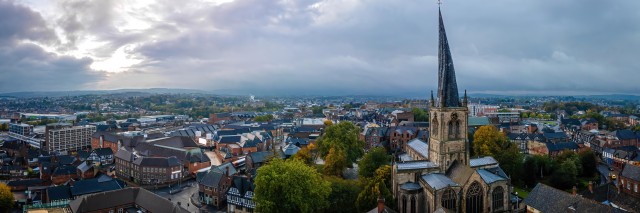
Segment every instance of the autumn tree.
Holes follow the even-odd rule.
[[[317,155],[317,151],[316,146],[312,143],[306,147],[299,150],[294,156],[294,160],[299,160],[303,162],[308,165],[312,165],[316,163],[315,162]]]
[[[597,162],[597,158],[592,150],[588,150],[580,153],[579,154],[581,164],[582,168],[582,173],[581,175],[585,177],[592,177],[594,176],[596,172]]]
[[[331,192],[331,184],[327,181],[323,180],[320,174],[313,168],[300,161],[294,160],[273,159],[272,161],[258,169],[255,183],[256,187],[253,199],[256,203],[257,211],[266,213],[277,212],[318,212],[329,206],[328,197]]]
[[[0,212],[9,212],[13,206],[14,200],[14,198],[10,188],[4,183],[0,183]]]
[[[475,133],[473,139],[473,148],[475,155],[480,156],[494,156],[507,147],[510,143],[505,135],[501,133],[497,130],[495,126],[490,125],[486,125],[479,128]]]
[[[359,128],[354,125],[351,122],[345,121],[326,127],[325,131],[322,137],[317,140],[318,150],[321,158],[326,158],[332,148],[336,148],[336,151],[343,151],[346,157],[349,166],[353,163],[364,154],[364,141],[358,140]]]
[[[327,127],[333,125],[333,122],[330,120],[326,120],[322,123]]]
[[[364,188],[357,197],[356,204],[360,212],[366,212],[376,205],[378,197],[382,197],[390,203],[385,203],[385,205],[394,207],[394,204],[391,191],[389,187],[391,186],[391,166],[386,165],[377,169],[373,178],[364,178],[363,180]]]
[[[377,147],[372,149],[364,155],[362,159],[358,163],[358,167],[359,171],[358,172],[360,177],[370,178],[374,176],[376,170],[384,165],[388,165],[391,158],[383,147]]]
[[[340,148],[336,147],[332,147],[325,159],[325,164],[323,169],[323,173],[326,175],[341,176],[345,168],[347,168],[348,164],[347,158],[344,151],[340,150]]]

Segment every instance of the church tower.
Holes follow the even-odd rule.
[[[438,60],[438,83],[437,100],[434,100],[433,91],[431,94],[431,104],[429,112],[430,120],[430,132],[429,157],[430,161],[438,165],[443,173],[453,162],[456,161],[465,165],[469,164],[469,147],[467,130],[468,124],[468,115],[466,91],[462,103],[459,98],[453,62],[447,39],[442,17],[439,9],[439,37]]]

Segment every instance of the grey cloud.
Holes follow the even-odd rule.
[[[288,1],[238,0],[220,5],[191,1],[178,3],[170,0],[163,0],[139,11],[138,15],[145,18],[152,13],[152,28],[143,31],[117,32],[114,28],[111,2],[79,1],[65,1],[75,9],[66,11],[61,26],[69,25],[66,36],[89,35],[94,36],[109,44],[95,52],[100,56],[108,55],[123,45],[136,44],[133,52],[146,60],[122,73],[113,73],[99,83],[102,88],[143,87],[178,87],[214,90],[232,90],[271,94],[285,93],[320,94],[352,94],[419,95],[426,97],[429,90],[436,88],[437,22],[437,5],[431,0],[388,1],[380,0],[310,0]],[[639,77],[640,62],[636,59],[640,42],[640,13],[636,12],[640,2],[624,1],[606,4],[596,0],[534,1],[496,1],[446,1],[442,9],[455,64],[460,89],[467,89],[471,92],[494,91],[502,92],[519,91],[540,93],[563,91],[580,91],[622,93],[638,93],[639,86],[633,81]]]
[[[89,87],[93,83],[102,78],[102,74],[88,68],[93,60],[87,58],[79,59],[67,56],[61,56],[47,52],[40,46],[28,42],[47,43],[58,43],[57,36],[48,28],[40,15],[26,7],[17,5],[9,1],[0,1],[0,29],[3,29],[0,38],[0,75],[0,91],[5,92],[43,90],[72,90]]]

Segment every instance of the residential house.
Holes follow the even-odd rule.
[[[527,213],[552,212],[615,212],[615,208],[589,199],[584,198],[581,196],[577,195],[575,187],[572,194],[546,185],[542,183],[538,183],[524,200],[526,207]]]
[[[231,185],[229,189],[226,194],[227,198],[227,211],[235,213],[251,213],[255,211],[256,204],[252,199],[254,195],[255,185],[252,178],[250,174],[248,175],[234,175],[232,178]]]
[[[618,185],[622,192],[640,199],[640,192],[638,188],[640,184],[640,165],[626,164],[622,170],[619,176],[618,181]]]
[[[114,163],[114,153],[111,148],[97,148],[92,151],[87,158],[89,160],[94,164],[97,165],[109,165]]]
[[[77,166],[77,176],[82,179],[87,179],[94,178],[97,171],[96,170],[93,164],[91,164],[86,161],[84,161],[84,162]]]
[[[138,184],[146,185],[157,184],[165,184],[177,182],[179,179],[183,177],[183,165],[175,156],[167,157],[152,157],[142,156],[135,152],[129,151],[123,148],[118,151],[115,156],[116,170],[116,175],[120,178],[124,180],[132,181]]]
[[[208,205],[213,206],[219,209],[223,208],[226,204],[226,200],[227,198],[226,194],[232,183],[232,176],[237,173],[236,169],[234,167],[231,163],[224,163],[223,165],[217,166],[212,167],[209,171],[202,172],[198,172],[196,176],[196,180],[198,184],[199,190],[199,199],[201,203]]]

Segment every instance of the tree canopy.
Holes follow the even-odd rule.
[[[376,147],[367,152],[362,159],[358,162],[359,176],[369,178],[373,177],[377,169],[384,165],[388,165],[391,158],[387,153],[386,149],[382,147]]]
[[[391,191],[389,187],[391,186],[391,166],[386,165],[377,169],[373,178],[367,178],[363,179],[364,187],[360,193],[357,198],[356,204],[360,212],[365,212],[371,209],[377,203],[377,199],[382,196],[388,203],[384,204],[393,207],[394,204]]]
[[[500,164],[502,169],[515,180],[521,180],[523,169],[524,156],[520,152],[516,144],[511,143],[505,135],[500,132],[494,126],[488,125],[479,128],[475,133],[473,137],[473,146],[474,154],[478,156],[493,156]]]
[[[14,198],[10,188],[4,183],[0,183],[0,212],[9,212],[13,206],[14,200]]]
[[[419,122],[427,122],[429,121],[429,117],[428,112],[422,109],[418,108],[412,108],[412,112],[414,116],[414,121]]]
[[[317,140],[319,154],[322,158],[326,158],[332,148],[336,148],[336,151],[344,152],[347,160],[347,165],[350,165],[355,162],[359,158],[363,156],[364,152],[364,141],[358,140],[359,128],[354,125],[350,122],[344,121],[326,127],[324,134]]]
[[[328,198],[331,192],[331,184],[327,181],[323,180],[320,174],[313,168],[300,161],[292,160],[274,159],[258,169],[255,182],[256,186],[254,198],[253,198],[257,205],[257,211],[266,213],[277,212],[319,212],[323,209],[329,206]]]

